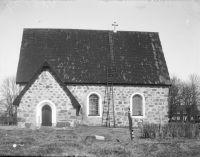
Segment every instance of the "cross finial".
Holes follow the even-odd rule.
[[[115,21],[114,24],[111,25],[114,26],[114,32],[118,32],[116,30],[116,26],[118,26]]]

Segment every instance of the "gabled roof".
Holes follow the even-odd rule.
[[[83,84],[102,84],[106,83],[106,69],[110,67],[110,56],[109,31],[103,30],[89,30],[67,29],[24,29],[22,41],[16,81],[18,83],[28,83],[41,64],[46,60],[50,64],[62,81],[66,83]],[[115,80],[115,84],[157,85],[169,85],[169,75],[158,33],[152,32],[117,31],[117,33],[113,33],[114,47],[114,52],[116,59],[116,64],[118,76]]]
[[[70,99],[73,107],[76,109],[76,114],[78,117],[79,111],[81,106],[73,95],[64,83],[57,75],[56,73],[52,68],[46,60],[40,67],[28,83],[20,93],[15,100],[14,99],[13,105],[19,106],[21,99],[30,87],[42,72],[43,71],[47,69],[49,69],[49,71],[54,77],[58,83],[62,88]]]

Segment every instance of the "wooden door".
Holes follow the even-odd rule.
[[[52,126],[52,111],[50,106],[48,105],[46,105],[42,107],[42,126]]]

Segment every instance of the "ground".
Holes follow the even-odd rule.
[[[9,127],[0,126],[0,156],[13,155],[11,156],[21,155],[28,156],[32,155],[53,156],[62,156],[66,155],[83,156],[118,156],[125,157],[123,156],[146,157],[189,157],[191,156],[196,157],[200,157],[200,143],[199,139],[195,139],[175,138],[176,139],[168,138],[163,140],[157,139],[146,139],[140,138],[140,130],[135,130],[136,137],[131,141],[129,132],[128,128],[115,128],[95,127],[81,126],[73,128],[57,129],[49,128],[47,127],[35,130],[25,129],[17,129],[14,127],[11,128]],[[96,140],[92,137],[86,138],[93,135],[101,135],[105,137],[105,140]],[[15,149],[12,145],[16,144]]]

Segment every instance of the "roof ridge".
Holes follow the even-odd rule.
[[[71,30],[82,31],[80,30],[85,31],[104,31],[109,32],[114,30],[108,30],[104,29],[106,30],[102,29],[80,29],[66,28],[24,28],[24,30]],[[117,30],[116,35],[118,31],[119,32],[130,32],[145,33],[158,33],[160,32],[156,32],[152,31],[154,32],[148,31],[138,31],[124,30]]]

